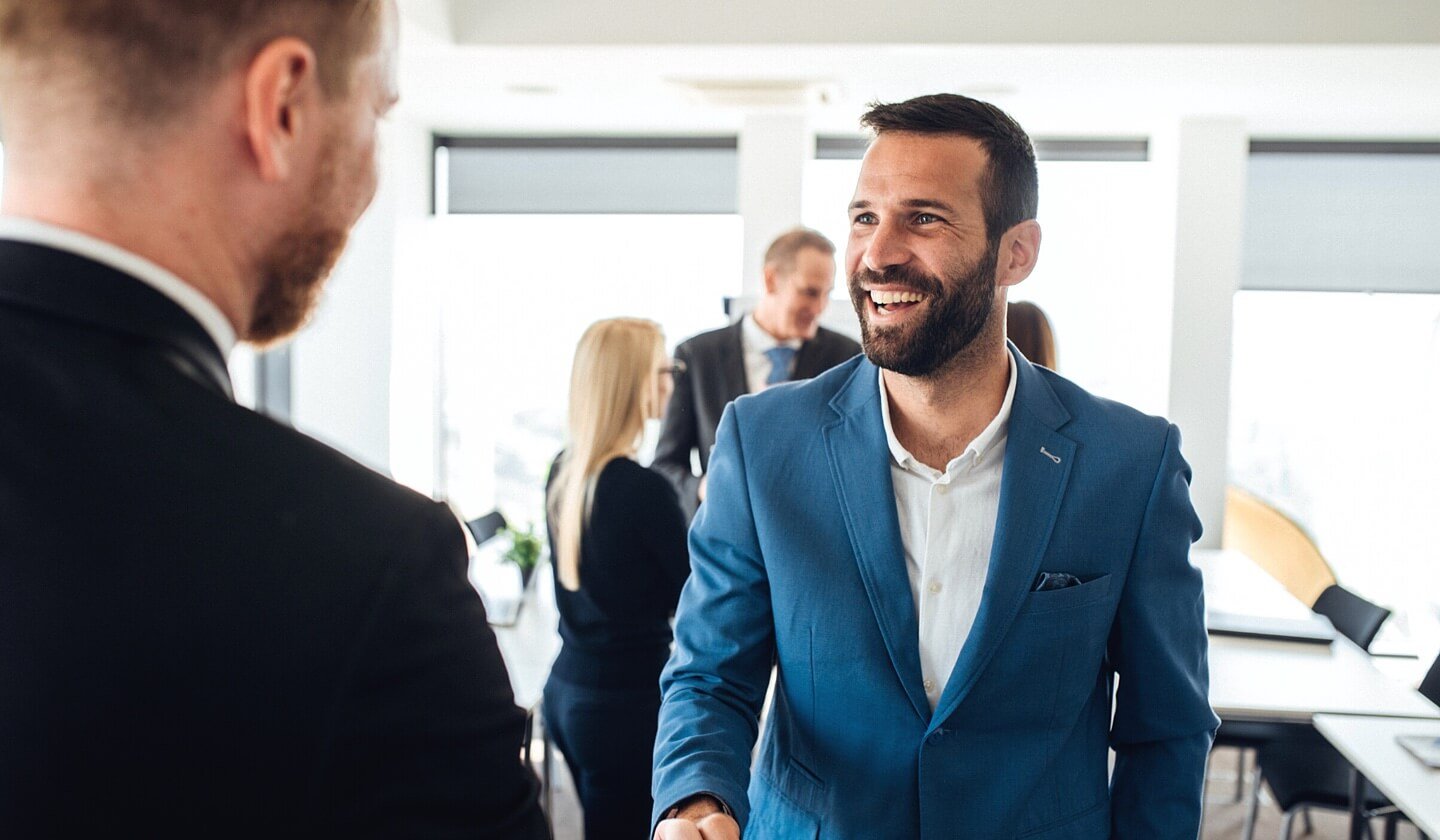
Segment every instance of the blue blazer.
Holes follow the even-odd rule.
[[[1203,768],[1217,721],[1208,704],[1207,646],[1200,576],[1187,557],[1201,529],[1188,498],[1189,475],[1174,425],[1091,395],[1056,374],[1028,363],[1014,349],[1018,378],[1009,425],[996,534],[979,613],[933,714],[922,685],[916,612],[904,562],[875,366],[862,356],[808,382],[781,386],[735,401],[723,416],[710,466],[707,496],[690,533],[692,572],[678,607],[676,647],[664,673],[653,782],[656,815],[693,792],[712,792],[730,805],[747,837],[864,840],[880,838],[1193,839],[1198,834]],[[778,666],[777,685],[761,751],[752,766],[751,756],[772,665]],[[1066,589],[1032,591],[1040,572],[1068,572],[1082,582]],[[1117,752],[1113,776],[1107,770],[1107,746]]]

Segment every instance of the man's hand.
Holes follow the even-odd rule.
[[[674,818],[666,819],[658,824],[653,840],[740,840],[740,832],[738,824],[734,818],[724,813],[719,802],[709,795],[698,795],[683,803]]]
[[[706,492],[706,480],[709,476],[702,476],[700,479],[697,490],[698,501],[702,502],[705,500]]]

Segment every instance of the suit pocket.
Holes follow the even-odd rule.
[[[1111,575],[1105,574],[1074,586],[1045,591],[1029,592],[1022,606],[1022,614],[1035,614],[1082,607],[1096,602],[1109,595]]]
[[[820,823],[818,817],[793,802],[762,775],[755,777],[752,794],[752,811],[743,837],[759,840],[818,840]]]

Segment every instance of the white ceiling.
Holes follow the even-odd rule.
[[[1310,43],[1320,35],[1333,36],[1347,21],[1296,28],[1295,44],[1135,42],[1135,31],[1155,35],[1156,24],[1115,23],[1128,43],[924,44],[727,44],[695,43],[491,45],[455,42],[457,32],[473,42],[477,21],[502,19],[514,3],[491,2],[484,16],[472,0],[401,0],[405,16],[401,87],[406,115],[440,131],[565,133],[732,132],[740,127],[748,108],[714,103],[695,93],[694,81],[734,85],[757,102],[786,98],[786,89],[808,86],[805,107],[819,132],[853,132],[864,103],[945,90],[972,94],[1008,109],[1035,135],[1136,135],[1164,131],[1182,116],[1241,116],[1255,136],[1440,139],[1440,5],[1430,0],[1341,3],[1369,14],[1382,7],[1392,14],[1368,25],[1383,43]],[[1419,44],[1393,43],[1408,14]],[[1269,4],[1277,9],[1326,8],[1339,0]],[[1132,4],[1113,0],[1098,5],[1120,15]],[[567,3],[543,11],[551,19],[563,18]],[[612,0],[601,8],[631,6],[643,0]],[[1026,0],[1031,3],[1075,3],[1071,0]],[[1275,27],[1271,17],[1256,25]]]
[[[907,0],[902,4],[878,4],[871,0],[549,0],[450,0],[447,16],[455,42],[472,45],[734,44],[995,43],[1434,43],[1440,36],[1440,5],[1431,0],[1070,0]]]

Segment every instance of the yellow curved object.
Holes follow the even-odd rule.
[[[1314,542],[1301,526],[1279,511],[1254,495],[1232,485],[1227,488],[1222,540],[1222,548],[1243,552],[1284,586],[1291,594],[1307,606],[1312,607],[1325,589],[1336,582],[1336,577]]]

